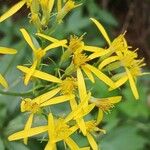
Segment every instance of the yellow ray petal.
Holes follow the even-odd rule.
[[[10,141],[18,140],[21,139],[33,136],[47,131],[48,130],[48,126],[39,126],[41,127],[37,127],[29,129],[28,132],[24,130],[22,131],[17,132],[9,136],[8,139]]]
[[[109,91],[113,90],[119,87],[125,83],[128,79],[128,76],[124,75],[125,76],[122,76],[119,80],[115,82],[115,88],[109,88]]]
[[[78,84],[78,88],[79,92],[80,100],[83,101],[87,94],[86,89],[84,78],[80,68],[78,68],[77,71],[77,76]]]
[[[54,119],[52,114],[51,112],[48,116],[48,134],[50,138],[50,141],[53,141],[54,139],[55,132],[55,128]]]
[[[73,96],[75,95],[65,95],[56,97],[53,98],[48,100],[40,105],[42,107],[56,104],[62,103],[67,101],[75,97]]]
[[[69,137],[64,140],[67,144],[71,150],[79,150],[79,148],[77,144]]]
[[[110,46],[111,42],[108,35],[106,31],[100,22],[99,22],[95,19],[94,18],[90,18],[95,24],[101,33],[104,37],[106,41],[107,41]]]
[[[48,40],[49,41],[55,43],[53,42],[58,42],[59,40],[47,35],[40,33],[36,33],[36,35],[43,38]]]
[[[91,46],[86,46],[88,45],[84,46],[83,50],[85,50],[91,52],[101,52],[105,51],[105,49],[97,47]]]
[[[56,95],[61,89],[60,87],[58,88],[57,88],[48,92],[46,92],[46,93],[39,96],[32,100],[33,104],[34,102],[39,104],[44,102]]]
[[[103,52],[99,51],[94,53],[88,56],[90,57],[87,57],[91,60],[102,56],[107,54],[111,51],[105,50],[101,51]]]
[[[57,12],[60,12],[62,8],[62,0],[57,0]]]
[[[16,54],[17,52],[15,49],[3,47],[0,47],[0,54]]]
[[[24,84],[27,85],[28,85],[30,79],[32,75],[33,75],[37,65],[37,61],[34,61],[33,65],[31,67],[29,72],[25,75]]]
[[[139,96],[135,82],[129,70],[128,69],[127,67],[126,70],[128,76],[131,89],[136,100],[139,99]]]
[[[84,136],[85,135],[87,134],[86,127],[84,120],[85,119],[80,118],[76,120],[78,125],[80,129]]]
[[[95,83],[95,81],[91,71],[87,68],[84,66],[82,66],[82,69],[90,80],[91,80],[91,82]]]
[[[113,81],[103,73],[101,71],[94,67],[88,64],[86,64],[86,67],[92,72],[101,80],[108,85],[113,88],[115,88],[115,85]]]
[[[50,0],[48,4],[49,13],[51,13],[52,10],[54,5],[54,0]]]
[[[24,38],[29,45],[33,51],[36,51],[36,47],[35,47],[31,38],[27,31],[23,28],[21,29],[20,30]]]
[[[30,115],[28,119],[24,129],[26,132],[28,132],[32,125],[33,119],[34,114],[33,113],[31,114]],[[25,145],[26,144],[27,146],[28,139],[29,138],[24,138],[23,140]],[[29,133],[27,133],[27,134],[28,134]]]
[[[43,149],[46,150],[56,150],[54,149],[55,147],[55,143],[53,143],[50,141],[49,140],[45,148]]]
[[[95,104],[91,104],[89,105],[85,108],[83,109],[84,111],[74,117],[74,119],[77,119],[82,117],[90,113],[91,111],[91,109],[92,111],[95,106]]]
[[[8,18],[14,14],[23,7],[23,5],[27,2],[23,1],[21,1],[19,2],[13,6],[5,13],[0,17],[0,22],[1,22]]]
[[[66,45],[67,41],[68,40],[60,40],[60,41],[53,43],[48,46],[43,50],[46,51],[53,49],[54,48],[55,48]]]
[[[75,110],[77,107],[77,103],[75,99],[76,98],[74,98],[70,100],[70,105],[72,110]]]
[[[98,146],[94,139],[90,133],[87,133],[87,138],[89,142],[91,147],[92,147],[93,150],[98,150]]]
[[[8,88],[8,84],[4,77],[0,74],[0,83],[3,87]]]
[[[32,76],[35,77],[48,81],[57,83],[61,83],[62,81],[58,78],[54,76],[47,73],[41,71],[35,70]],[[30,68],[22,66],[17,66],[18,69],[25,73],[26,73],[30,72]]]
[[[100,109],[98,109],[98,114],[96,122],[97,126],[98,125],[100,124],[103,118],[103,111]]]
[[[111,57],[110,57],[104,60],[98,67],[100,70],[109,64],[120,59],[119,58],[118,56],[113,56]]]

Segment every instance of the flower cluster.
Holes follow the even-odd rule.
[[[27,31],[26,29],[22,28],[20,30],[25,40],[32,50],[33,55],[32,62],[30,67],[20,65],[16,67],[24,74],[24,83],[26,86],[30,82],[45,80],[46,84],[49,88],[37,96],[35,97],[27,97],[22,100],[21,104],[21,112],[30,114],[23,130],[15,133],[8,137],[9,141],[22,139],[26,145],[29,137],[43,133],[47,133],[47,138],[46,136],[47,143],[45,150],[57,150],[57,142],[62,141],[72,150],[77,150],[81,149],[86,150],[98,150],[99,148],[94,136],[98,132],[107,133],[104,129],[99,128],[101,122],[103,118],[104,112],[109,113],[116,103],[120,102],[123,96],[116,96],[104,98],[96,98],[87,86],[86,80],[90,80],[94,85],[96,77],[107,85],[109,90],[113,90],[119,88],[127,82],[129,81],[130,87],[135,99],[139,99],[139,95],[135,83],[137,77],[144,74],[141,69],[145,64],[143,59],[138,59],[137,51],[130,48],[125,38],[125,33],[118,36],[112,42],[110,39],[102,24],[93,18],[90,19],[96,26],[108,44],[107,48],[87,45],[84,41],[84,35],[80,36],[71,35],[69,40],[65,39],[57,39],[48,34],[42,32],[48,25],[52,15],[52,10],[54,6],[54,0],[22,0],[12,7],[10,10],[0,17],[0,22],[12,15],[21,8],[25,3],[30,9],[30,21],[34,24],[38,31],[35,36],[48,43],[46,46],[37,46],[34,41],[31,35]],[[55,75],[42,71],[42,60],[48,55],[45,55],[51,51],[62,49],[64,50],[61,56],[59,64],[60,70],[64,63],[69,62],[69,65],[61,72],[57,75]],[[54,25],[61,23],[63,19],[72,9],[81,5],[82,4],[77,4],[72,0],[65,1],[62,5],[62,0],[58,0],[57,5],[57,11]],[[62,116],[59,115],[51,111],[51,107],[54,107],[61,103],[65,105],[69,104],[70,111]],[[89,141],[89,147],[79,147],[78,143],[76,143],[72,137],[73,134],[80,134]],[[34,121],[34,117],[39,114],[46,117],[47,124],[41,126],[33,127]],[[15,50],[4,48],[0,48],[0,53],[15,53]],[[0,74],[0,83],[6,87],[7,85],[3,77]],[[97,117],[89,117],[93,110],[97,110]],[[45,111],[48,107],[50,111]]]

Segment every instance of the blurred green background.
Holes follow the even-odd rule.
[[[97,18],[106,28],[111,38],[112,39],[127,29],[126,37],[130,45],[132,45],[135,50],[138,46],[140,58],[144,57],[147,64],[144,71],[150,71],[150,17],[150,0],[81,0],[77,0],[83,2],[83,5],[70,13],[65,19],[63,24],[58,27],[57,31],[52,35],[58,38],[70,37],[70,34],[75,34],[80,36],[84,33],[87,33],[83,40],[89,45],[105,46],[105,42],[97,31],[96,27],[89,21],[89,17]],[[15,16],[0,24],[0,45],[15,48],[18,50],[18,54],[13,56],[0,56],[0,72],[5,75],[10,85],[8,91],[0,89],[0,114],[0,150],[42,150],[46,142],[41,143],[35,138],[31,138],[27,146],[23,145],[22,142],[7,142],[7,136],[23,128],[27,116],[20,113],[20,109],[19,107],[20,101],[30,93],[25,93],[28,90],[30,90],[30,86],[26,87],[23,85],[21,73],[16,69],[16,65],[28,63],[31,61],[31,51],[27,45],[23,40],[19,28],[24,27],[29,31],[34,34],[35,30],[28,22],[27,16],[28,12],[27,8],[22,8]],[[92,89],[96,97],[97,96],[107,96],[115,94],[116,95],[122,93],[123,99],[111,112],[111,114],[105,114],[103,124],[100,126],[107,130],[107,134],[102,136],[97,135],[98,142],[103,150],[150,150],[150,81],[149,76],[142,76],[137,82],[138,89],[140,94],[140,101],[135,101],[128,84],[118,91],[114,91],[113,93],[108,93],[107,88],[98,80]],[[17,1],[7,0],[6,1],[0,0],[0,15]],[[60,54],[53,51],[50,55],[55,60],[59,59]],[[9,96],[3,94],[6,92],[11,95],[13,94],[11,92],[23,93],[21,96]],[[75,140],[78,140],[82,146],[87,141],[82,140],[82,136]],[[57,66],[53,65],[48,70],[52,70]],[[35,121],[40,122],[40,117],[37,117]],[[60,144],[60,150],[62,149]]]

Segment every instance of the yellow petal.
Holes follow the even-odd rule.
[[[32,75],[33,75],[37,65],[37,61],[34,61],[33,65],[31,67],[29,72],[25,75],[24,84],[27,85],[28,85],[30,79]]]
[[[90,150],[90,147],[83,147],[85,148],[80,148],[80,150]]]
[[[36,49],[36,47],[35,47],[31,38],[27,31],[23,28],[21,29],[20,30],[24,38],[29,45],[34,52]]]
[[[101,71],[94,67],[88,64],[86,64],[86,67],[92,72],[101,80],[108,85],[113,88],[115,88],[115,85],[113,81],[103,73]]]
[[[76,120],[77,123],[80,129],[84,136],[87,134],[86,127],[84,120],[85,119],[80,118]]]
[[[55,147],[55,143],[53,143],[50,141],[49,140],[45,148],[43,149],[46,150],[55,150],[54,147]]]
[[[89,142],[91,147],[92,147],[93,150],[98,150],[98,146],[94,139],[90,133],[87,133],[87,138]]]
[[[21,0],[20,2],[19,2],[13,6],[5,13],[0,17],[0,22],[1,22],[8,18],[14,14],[19,10],[21,9],[21,6],[22,8],[25,3],[26,2]]]
[[[48,81],[57,83],[61,83],[62,81],[58,78],[54,76],[47,73],[41,71],[35,70],[32,76],[35,77]],[[18,69],[25,73],[29,73],[30,72],[30,68],[22,66],[17,66]]]
[[[69,137],[64,140],[67,144],[70,149],[73,150],[79,150],[79,148],[77,144]]]
[[[103,118],[103,111],[100,109],[98,109],[98,114],[96,122],[97,126],[98,125],[100,124]]]
[[[62,0],[57,0],[57,12],[60,12],[62,8]]]
[[[36,35],[43,38],[48,40],[49,41],[55,43],[53,42],[58,42],[59,40],[47,35],[40,33],[36,33]]]
[[[53,142],[55,133],[55,128],[54,119],[52,114],[51,112],[48,116],[48,134],[51,142],[52,140]]]
[[[67,41],[68,40],[60,40],[60,41],[53,43],[48,46],[44,49],[44,51],[48,51],[48,50],[62,46],[66,45]]]
[[[75,99],[76,98],[74,98],[70,100],[70,105],[72,110],[75,110],[77,107],[77,103]]]
[[[109,91],[113,90],[119,87],[125,83],[128,79],[129,78],[125,75],[126,76],[122,76],[119,80],[115,82],[115,88],[109,88]]]
[[[86,46],[88,45],[84,46],[84,48],[83,49],[90,52],[101,52],[105,51],[105,49],[97,47],[91,46]]]
[[[54,5],[54,0],[50,0],[48,4],[49,13],[51,13],[52,10]]]
[[[107,54],[111,51],[105,50],[101,51],[103,52],[100,51],[99,53],[99,51],[94,53],[88,56],[90,57],[87,57],[91,60],[102,56]]]
[[[106,41],[107,41],[110,46],[111,42],[108,35],[106,31],[100,22],[99,22],[95,19],[94,18],[90,18],[95,24],[101,33],[104,37]]]
[[[91,71],[87,68],[84,66],[82,66],[82,69],[90,80],[91,80],[91,82],[95,83],[95,81]]]
[[[33,136],[47,131],[48,130],[48,126],[39,126],[41,127],[37,127],[29,129],[28,132],[24,130],[22,131],[17,132],[9,136],[8,139],[10,141],[18,140],[21,139]]]
[[[78,68],[77,71],[77,76],[78,84],[78,88],[79,92],[80,100],[83,101],[87,94],[86,89],[84,78],[80,68]]]
[[[86,115],[90,113],[91,111],[91,109],[92,111],[95,106],[95,104],[91,104],[89,105],[83,109],[84,110],[79,113],[81,114],[77,114],[74,118],[75,119],[81,118]]]
[[[119,58],[118,56],[113,56],[111,57],[110,57],[104,60],[98,67],[100,70],[102,69],[109,64],[120,59]]]
[[[135,82],[129,70],[126,68],[126,71],[128,76],[131,89],[135,98],[135,99],[139,99],[139,96]]]
[[[3,87],[8,88],[8,84],[4,77],[0,74],[0,83]]]
[[[65,102],[75,97],[73,96],[75,95],[65,95],[61,96],[55,97],[51,99],[50,99],[45,102],[44,102],[40,105],[41,107],[46,106],[57,104]]]
[[[99,51],[94,53],[88,56],[90,57],[87,57],[91,60],[102,56],[107,54],[108,53],[110,52],[107,50],[102,50],[104,51],[100,52]]]
[[[15,49],[3,47],[0,47],[0,54],[16,54],[17,52]]]
[[[56,95],[61,89],[60,87],[58,88],[57,88],[48,92],[45,93],[39,96],[32,100],[33,104],[34,102],[39,104],[44,102]]]
[[[33,113],[32,114],[30,114],[29,118],[28,118],[27,123],[25,124],[25,128],[24,129],[26,132],[28,132],[32,125],[32,122],[33,122],[33,116],[35,115]],[[25,138],[23,140],[25,145],[26,144],[27,146],[28,138]],[[28,134],[28,133],[27,133]]]

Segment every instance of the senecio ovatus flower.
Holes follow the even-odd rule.
[[[128,81],[129,81],[131,89],[135,98],[135,99],[139,99],[139,96],[135,82],[137,77],[146,74],[150,74],[148,73],[142,73],[142,67],[146,65],[143,61],[145,60],[143,59],[138,59],[138,55],[136,51],[137,50],[132,51],[130,46],[127,45],[127,42],[124,36],[126,34],[122,34],[120,35],[111,42],[104,28],[101,24],[101,23],[96,20],[93,18],[90,19],[95,23],[95,24],[107,42],[109,46],[108,50],[107,48],[108,53],[103,57],[100,59],[101,61],[98,67],[101,70],[113,71],[119,68],[123,68],[124,70],[124,72],[119,73],[115,75],[111,78],[114,82],[115,80],[115,84],[114,88],[110,88],[110,90],[112,90],[118,88],[122,85]],[[95,57],[99,57],[99,55],[96,51],[95,55],[98,55]]]
[[[16,54],[17,52],[15,49],[3,47],[0,47],[0,54]],[[0,83],[3,87],[7,88],[8,86],[8,84],[4,77],[0,74]]]

